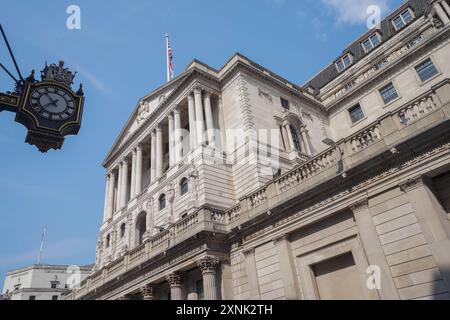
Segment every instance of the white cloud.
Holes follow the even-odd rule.
[[[337,23],[340,24],[344,23],[351,24],[355,24],[366,23],[368,16],[367,12],[367,8],[372,5],[375,5],[379,7],[382,15],[386,13],[389,9],[390,0],[322,0],[322,2],[334,12],[337,16]]]

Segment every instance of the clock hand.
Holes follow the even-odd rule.
[[[53,105],[58,106],[55,104],[59,101],[58,99],[54,100],[52,99],[48,93],[46,95],[49,99]],[[56,100],[56,103],[55,102]]]

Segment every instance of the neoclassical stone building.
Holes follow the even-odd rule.
[[[219,71],[195,59],[180,76],[141,98],[103,163],[107,173],[104,219],[100,228],[94,272],[67,299],[449,299],[450,294],[450,9],[448,1],[411,0],[406,2],[382,21],[378,29],[370,30],[345,49],[339,57],[303,86],[296,85],[239,54],[234,55]]]

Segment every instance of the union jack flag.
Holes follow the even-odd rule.
[[[173,79],[174,73],[173,56],[173,52],[171,46],[170,47],[169,37],[170,36],[166,35],[167,39],[167,59],[168,77],[168,81],[170,81],[170,79]]]

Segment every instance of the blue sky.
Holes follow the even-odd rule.
[[[43,263],[68,264],[88,264],[94,261],[97,233],[102,217],[105,185],[104,170],[100,164],[139,99],[165,82],[165,33],[169,32],[174,53],[175,74],[179,74],[192,59],[196,58],[219,69],[234,52],[239,52],[295,83],[302,84],[337,57],[347,45],[366,31],[365,10],[369,4],[378,4],[384,13],[401,4],[401,0],[232,0],[215,1],[197,0],[185,1],[115,0],[111,1],[53,0],[0,0],[0,20],[8,35],[23,73],[27,75],[33,69],[40,71],[46,61],[53,63],[61,59],[66,61],[66,65],[78,72],[75,83],[84,83],[86,100],[83,123],[79,135],[67,137],[63,150],[40,154],[35,147],[24,144],[26,129],[16,122],[12,113],[0,112],[0,287],[7,270],[25,266],[36,262],[41,230],[47,226],[43,257]],[[76,3],[81,9],[81,30],[67,30],[66,25],[66,7]],[[13,84],[5,74],[0,72],[0,91],[13,90]],[[13,70],[3,42],[0,46],[0,61]]]

